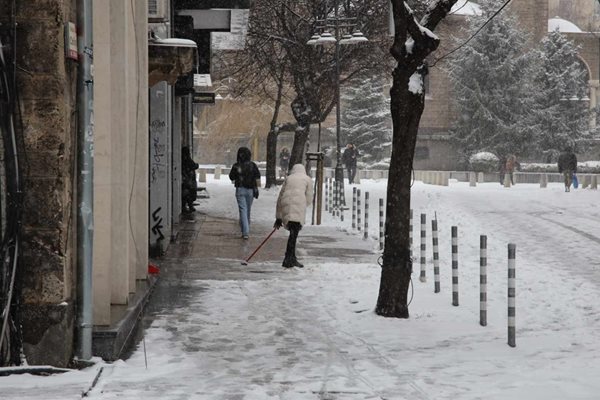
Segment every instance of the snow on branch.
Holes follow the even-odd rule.
[[[419,63],[428,55],[438,47],[440,39],[433,32],[438,23],[448,14],[450,10],[457,0],[436,0],[432,1],[428,8],[426,13],[420,23],[416,20],[413,12],[407,4],[403,1],[392,1],[392,8],[396,33],[394,43],[391,49],[391,53],[397,61],[403,60],[409,64]]]

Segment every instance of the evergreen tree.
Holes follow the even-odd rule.
[[[548,34],[542,41],[536,59],[540,61],[533,76],[535,90],[533,92],[534,104],[529,125],[535,129],[535,146],[537,155],[544,156],[546,162],[556,161],[558,154],[567,146],[572,146],[575,141],[588,133],[590,116],[587,103],[581,100],[586,97],[587,83],[587,72],[577,57],[578,49],[566,36],[557,30]]]
[[[363,80],[355,79],[343,87],[341,97],[342,104],[341,109],[342,114],[341,127],[343,143],[354,143],[359,152],[359,161],[369,165],[390,157],[391,148],[391,120],[389,102],[384,93],[383,78],[374,76]]]
[[[522,154],[532,141],[531,130],[525,122],[530,108],[531,91],[529,83],[531,80],[532,54],[526,51],[527,34],[518,29],[517,18],[505,11],[493,18],[484,29],[462,48],[450,62],[449,72],[455,90],[459,115],[450,132],[455,143],[466,159],[472,154],[481,151],[490,151],[501,158],[511,154]],[[492,0],[479,1],[483,15],[473,16],[470,20],[468,36],[470,36],[486,22],[497,9],[498,5]],[[465,42],[463,37],[458,43]]]

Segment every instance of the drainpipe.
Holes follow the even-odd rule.
[[[92,262],[93,230],[93,85],[92,67],[93,57],[92,32],[92,0],[77,0],[77,17],[79,66],[77,95],[78,121],[78,145],[77,230],[78,303],[78,337],[77,354],[80,359],[89,360],[92,356],[92,329],[93,325],[92,310]]]

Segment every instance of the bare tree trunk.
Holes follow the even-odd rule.
[[[303,96],[299,94],[292,103],[292,111],[298,125],[297,125],[294,136],[294,140],[290,156],[290,170],[294,164],[303,164],[304,155],[306,143],[310,133],[310,123],[312,119],[312,109],[308,104],[306,99],[310,96]]]
[[[283,67],[277,77],[277,81],[278,85],[277,89],[277,93],[274,106],[273,116],[270,125],[270,130],[267,136],[266,167],[266,188],[276,185],[276,172],[277,142],[279,131],[277,124],[278,117],[281,106],[283,94],[283,84],[284,86],[283,78],[286,70]]]
[[[279,132],[276,126],[272,124],[269,132],[267,136],[266,163],[266,182],[265,187],[269,188],[276,185],[276,174],[277,168],[276,164],[277,142]]]
[[[393,74],[393,85],[391,91],[391,106],[393,122],[393,144],[387,192],[386,217],[386,234],[380,288],[376,309],[377,314],[388,317],[409,318],[407,293],[411,275],[412,263],[409,246],[409,229],[412,168],[414,152],[420,119],[424,108],[424,93],[416,94],[406,90],[410,76],[403,67],[397,66]]]
[[[293,146],[291,151],[290,160],[290,168],[296,164],[303,164],[304,155],[306,143],[309,135],[310,129],[310,125],[298,125],[295,131],[294,138]]]
[[[393,123],[393,141],[388,183],[386,211],[386,234],[379,294],[375,313],[386,317],[409,318],[407,295],[412,271],[412,262],[410,258],[409,239],[410,202],[413,158],[420,120],[424,109],[424,94],[423,79],[428,72],[423,60],[439,46],[439,39],[431,33],[442,19],[443,20],[457,0],[439,0],[431,4],[421,21],[422,26],[416,22],[413,12],[403,0],[391,0],[394,25],[394,42],[390,50],[397,63],[393,73],[393,85],[391,91],[391,111]],[[407,42],[408,37],[414,41],[408,51]],[[411,77],[416,80],[410,86]]]

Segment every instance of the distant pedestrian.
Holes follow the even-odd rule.
[[[254,198],[258,198],[260,181],[261,176],[257,166],[251,159],[251,151],[245,147],[239,147],[237,154],[237,162],[233,165],[229,175],[230,180],[235,184],[236,192],[236,196],[239,212],[239,222],[243,240],[249,238],[251,209]]]
[[[182,147],[181,160],[181,164],[182,206],[182,212],[191,212],[195,211],[194,202],[197,198],[197,183],[195,170],[200,166],[191,158],[190,148],[186,146]]]
[[[510,179],[511,185],[514,185],[514,172],[517,167],[518,164],[516,156],[513,154],[508,156],[506,161],[505,168],[505,174],[508,174]]]
[[[559,173],[563,173],[564,176],[565,192],[570,192],[570,187],[573,181],[573,177],[577,172],[577,158],[573,151],[572,147],[568,146],[563,153],[561,153],[558,159],[558,167]]]
[[[353,143],[348,143],[342,157],[342,160],[346,167],[348,174],[349,184],[353,184],[356,173],[357,161],[358,156],[358,152],[356,148]]]
[[[280,152],[279,157],[280,174],[280,178],[285,178],[287,175],[289,168],[290,155],[290,151],[286,148],[288,147],[283,147]]]
[[[306,208],[311,204],[313,196],[313,186],[311,178],[306,173],[303,164],[294,164],[282,187],[277,201],[276,214],[276,220],[273,227],[278,229],[282,226],[289,230],[289,236],[287,244],[286,251],[282,266],[286,268],[290,268],[294,267],[303,268],[303,264],[298,261],[296,257],[296,244],[298,235],[305,221]]]

